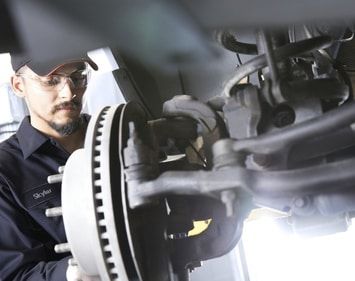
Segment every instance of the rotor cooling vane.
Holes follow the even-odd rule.
[[[53,208],[46,211],[47,216],[63,215],[64,224],[68,242],[64,244],[56,245],[55,250],[59,252],[72,252],[73,260],[85,274],[105,280],[172,280],[172,274],[170,262],[167,255],[165,230],[166,220],[166,209],[165,204],[158,203],[151,206],[133,210],[128,208],[125,180],[123,170],[124,166],[122,154],[128,140],[131,131],[142,132],[140,140],[146,140],[149,146],[149,134],[146,126],[147,122],[144,111],[139,105],[132,103],[104,108],[90,121],[87,131],[84,148],[76,151],[72,154],[65,165],[63,174],[53,175],[48,178],[49,183],[62,181],[62,207]]]

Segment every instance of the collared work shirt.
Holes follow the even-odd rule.
[[[16,134],[0,144],[0,281],[14,280],[39,281],[43,280],[58,281],[66,280],[65,275],[68,262],[68,255],[54,253],[55,244],[67,242],[62,217],[45,217],[45,209],[61,206],[61,184],[47,184],[48,175],[58,174],[58,167],[64,165],[70,155],[58,144],[31,126],[28,116],[22,122],[20,127]]]

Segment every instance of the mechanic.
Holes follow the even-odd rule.
[[[21,55],[13,54],[10,59],[15,73],[11,78],[12,87],[16,95],[24,99],[30,112],[29,116],[25,117],[16,133],[8,139],[0,144],[0,280],[29,280],[38,281],[42,280],[61,281],[66,279],[69,258],[70,253],[64,254],[57,254],[54,250],[54,245],[67,242],[62,217],[45,217],[45,209],[61,206],[61,184],[47,184],[48,175],[58,174],[58,168],[64,165],[72,152],[79,148],[83,147],[85,134],[89,116],[81,114],[82,100],[88,81],[90,69],[98,70],[97,65],[87,56],[81,58],[65,61],[45,63],[36,61]]]

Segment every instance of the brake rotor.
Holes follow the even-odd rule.
[[[173,280],[172,268],[167,248],[166,227],[167,210],[164,202],[157,202],[154,206],[150,206],[133,210],[128,207],[127,188],[124,172],[124,160],[123,151],[130,136],[129,125],[133,123],[137,133],[141,140],[149,146],[151,142],[145,112],[138,104],[130,103],[120,106],[105,107],[96,117],[92,117],[87,130],[84,149],[79,149],[72,154],[66,164],[63,176],[62,189],[62,210],[64,223],[68,241],[72,253],[78,264],[85,273],[91,276],[100,276],[100,280],[113,280],[166,281]]]

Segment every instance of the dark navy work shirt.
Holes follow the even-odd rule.
[[[16,134],[0,144],[0,281],[15,280],[38,281],[44,280],[57,281],[67,280],[65,276],[69,257],[65,255],[59,255],[54,252],[54,244],[67,242],[62,217],[45,217],[45,209],[54,207],[61,206],[61,184],[47,184],[48,175],[58,174],[58,167],[64,165],[70,155],[58,144],[31,126],[28,116],[22,122],[20,127]]]

